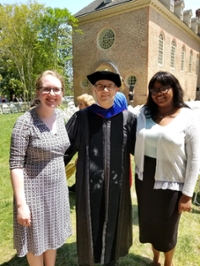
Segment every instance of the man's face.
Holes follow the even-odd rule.
[[[113,105],[114,101],[114,98],[116,93],[119,89],[118,88],[115,84],[115,83],[109,80],[100,80],[98,81],[97,81],[93,88],[94,92],[96,96],[96,101],[97,99],[98,104],[104,108],[109,108]]]

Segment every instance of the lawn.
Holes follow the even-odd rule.
[[[12,128],[17,118],[21,114],[10,114],[6,115],[0,115],[0,122],[1,126],[0,135],[0,167],[1,171],[0,180],[0,244],[0,266],[28,266],[25,258],[17,258],[15,250],[13,248],[12,208],[13,197],[9,174],[9,168],[8,164],[9,156],[10,136],[12,131]],[[183,213],[180,224],[178,242],[174,258],[174,266],[200,266],[200,206],[193,205],[193,209],[191,213]],[[133,244],[128,255],[120,259],[120,266],[143,266],[151,264],[151,248],[149,244],[141,245],[138,240],[138,228],[137,207],[137,203],[135,195],[134,185],[133,183],[131,190],[132,194],[133,214]],[[70,192],[71,213],[71,217],[73,228],[73,234],[58,251],[56,266],[73,266],[77,265],[76,243],[75,216],[75,201],[74,194]],[[68,180],[70,185],[74,183],[74,176]],[[163,262],[163,256],[162,258],[162,264]]]

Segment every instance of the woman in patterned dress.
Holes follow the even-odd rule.
[[[14,246],[19,257],[27,256],[27,259],[30,266],[54,266],[56,259],[56,249],[63,245],[66,240],[71,234],[70,209],[63,156],[70,144],[65,127],[64,113],[56,108],[61,102],[64,88],[63,79],[54,71],[49,70],[42,73],[36,82],[36,93],[40,103],[36,106],[18,118],[13,130],[11,141],[10,158],[10,165],[11,177],[14,194]]]

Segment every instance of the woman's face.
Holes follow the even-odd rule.
[[[38,90],[37,91],[37,95],[42,105],[44,105],[47,107],[51,108],[55,108],[59,105],[60,105],[62,100],[63,94],[61,81],[57,78],[51,75],[46,75],[42,80],[41,84],[41,88]]]
[[[83,100],[79,100],[78,103],[79,110],[82,110],[86,108],[88,106],[86,106],[84,101]]]
[[[166,107],[172,105],[173,105],[173,89],[169,86],[165,86],[160,83],[161,82],[156,81],[152,90],[150,90],[151,96],[153,100],[158,106],[162,107]]]

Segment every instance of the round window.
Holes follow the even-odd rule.
[[[84,77],[83,79],[82,77],[81,83],[81,87],[84,88],[88,88],[89,84],[89,82],[87,78],[88,77]]]
[[[115,40],[115,35],[113,30],[111,29],[104,29],[99,35],[99,45],[102,49],[107,50],[112,47],[113,44]]]
[[[137,80],[137,78],[135,76],[131,75],[127,77],[127,82],[129,86],[134,85],[136,84]]]

